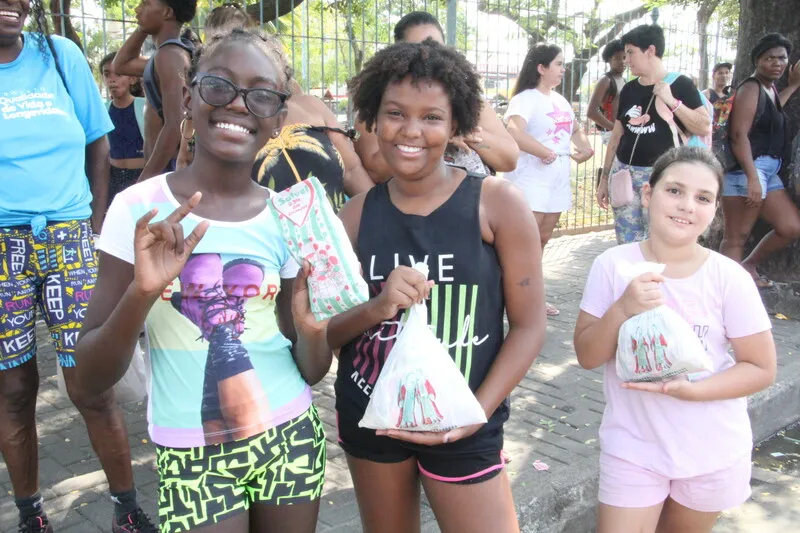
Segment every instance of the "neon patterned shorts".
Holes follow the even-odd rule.
[[[97,266],[89,221],[69,221],[50,223],[36,236],[30,226],[0,227],[0,371],[14,368],[30,360],[36,353],[35,319],[38,306],[48,327],[56,349],[59,364],[63,367],[75,367],[74,350],[86,310],[96,282]]]
[[[157,446],[157,469],[160,477],[159,492],[159,513],[161,533],[176,533],[221,522],[249,509],[255,503],[282,505],[310,502],[320,498],[323,486],[326,461],[326,447],[323,425],[313,404],[305,413],[261,434],[234,442],[184,449]]]

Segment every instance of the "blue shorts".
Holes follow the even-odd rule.
[[[761,185],[762,191],[762,199],[766,198],[767,194],[773,191],[784,189],[783,183],[778,174],[781,167],[781,159],[770,156],[760,156],[754,161]],[[748,196],[747,187],[747,177],[742,169],[734,171],[727,172],[724,176],[723,196]]]

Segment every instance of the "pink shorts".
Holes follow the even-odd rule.
[[[750,497],[751,460],[749,455],[743,458],[724,470],[695,477],[680,479],[671,479],[616,457],[601,452],[600,464],[599,502],[607,505],[624,508],[638,508],[654,506],[666,500],[668,496],[680,504],[690,509],[702,512],[718,512],[739,506]]]

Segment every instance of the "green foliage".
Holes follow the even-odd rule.
[[[739,0],[648,0],[647,5],[651,8],[669,6],[689,8],[705,9],[711,12],[709,16],[714,15],[720,19],[721,25],[730,35],[726,34],[726,37],[735,37],[738,26],[740,5]]]

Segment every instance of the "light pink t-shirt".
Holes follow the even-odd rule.
[[[604,452],[672,479],[692,477],[722,470],[751,452],[752,434],[745,398],[704,402],[686,401],[660,394],[622,389],[613,358],[604,366],[604,389],[606,405],[599,432],[601,447]],[[666,280],[661,287],[668,306],[680,314],[692,326],[711,359],[715,373],[722,372],[736,364],[727,339],[747,336],[771,329],[771,323],[752,278],[739,264],[711,250],[709,257],[698,271],[688,278]],[[611,248],[596,258],[588,277],[581,306],[583,311],[600,319],[625,290],[628,283],[617,272],[618,261],[637,263],[645,261],[639,242]],[[712,373],[692,375],[692,381],[704,379]]]

